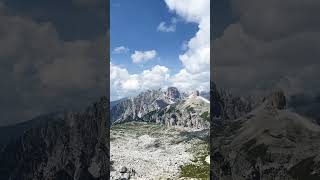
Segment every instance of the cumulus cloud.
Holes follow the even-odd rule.
[[[214,65],[215,80],[219,86],[240,94],[251,94],[257,92],[265,93],[275,88],[280,88],[285,90],[288,95],[303,93],[311,94],[320,92],[320,87],[319,83],[315,83],[316,79],[320,76],[320,72],[315,70],[320,68],[318,61],[320,57],[319,46],[320,48],[320,24],[315,19],[319,14],[320,5],[318,1],[308,0],[303,2],[286,0],[282,1],[266,0],[253,1],[249,0],[242,1],[236,0],[232,1],[233,12],[239,16],[239,21],[229,25],[224,31],[223,35],[213,41]]]
[[[210,0],[165,0],[166,3],[168,7],[171,11],[175,12],[180,16],[186,20],[186,21],[191,22],[199,23],[205,17],[211,16],[210,15]]]
[[[138,74],[130,74],[127,69],[111,63],[110,68],[111,73],[110,80],[111,96],[111,100],[114,100],[122,98],[136,95],[142,91],[150,89],[158,89],[163,87],[167,85],[170,77],[169,69],[164,66],[157,65],[148,70],[144,70],[144,71]]]
[[[183,90],[190,93],[191,92],[196,90],[201,91],[208,91],[209,87],[210,89],[210,84],[208,83],[210,80],[210,72],[207,71],[205,72],[194,74],[190,74],[186,69],[182,69],[176,74],[172,77],[170,79],[170,84],[175,87],[179,87],[179,89]]]
[[[129,52],[129,48],[123,46],[119,46],[119,47],[114,48],[113,52],[117,54],[128,53]]]
[[[320,1],[314,0],[306,0],[302,2],[298,0],[284,0],[280,1],[274,0],[231,0],[233,11],[239,18],[239,22],[242,24],[243,28],[246,33],[250,34],[256,38],[263,40],[271,40],[285,37],[294,34],[306,31],[320,31],[320,26],[318,20],[320,5]]]
[[[135,51],[134,54],[131,55],[131,60],[132,58],[133,63],[144,63],[155,58],[157,56],[157,52],[154,50],[151,50],[147,51]]]
[[[210,0],[165,0],[166,3],[170,11],[174,12],[183,19],[187,22],[197,23],[199,29],[193,38],[192,38],[184,45],[186,49],[185,53],[179,55],[179,59],[180,59],[184,67],[175,77],[176,78],[172,80],[177,86],[180,85],[183,90],[194,90],[199,88],[198,84],[202,84],[202,88],[207,87],[203,90],[208,90],[210,77]],[[209,76],[203,76],[203,74],[207,74]],[[191,81],[190,79],[195,79]]]
[[[113,77],[111,81],[111,95],[113,100],[128,96],[132,96],[144,90],[163,88],[170,86],[174,86],[185,92],[190,92],[195,90],[206,91],[210,90],[210,0],[165,0],[169,10],[182,18],[185,22],[198,24],[199,29],[194,36],[183,44],[184,52],[177,57],[183,65],[183,68],[176,74],[171,75],[168,67],[157,65],[149,70],[145,70],[141,73],[137,74],[131,74],[124,68],[111,64],[111,70]],[[143,63],[154,58],[158,55],[154,49],[150,51],[136,51],[131,57],[134,63]],[[164,22],[159,24],[158,29],[159,31],[172,32],[176,29],[175,25],[178,19],[172,18],[170,26]]]
[[[176,30],[176,26],[177,20],[176,18],[172,18],[171,20],[171,24],[167,25],[167,23],[166,22],[162,22],[158,25],[157,30],[161,32],[175,32]]]
[[[161,87],[166,85],[169,78],[170,76],[168,67],[157,65],[150,70],[144,70],[142,73],[142,78],[143,82],[142,84],[143,88],[149,89],[147,88],[153,89]]]
[[[98,37],[92,40],[78,40],[66,41],[61,38],[55,26],[49,22],[44,22],[40,23],[28,18],[10,14],[12,10],[7,12],[3,11],[0,12],[0,19],[2,23],[0,25],[0,36],[4,38],[0,42],[0,75],[0,79],[2,83],[1,93],[4,98],[0,101],[1,111],[1,118],[0,125],[11,124],[31,119],[38,115],[67,109],[82,108],[88,105],[89,102],[95,100],[99,96],[105,95],[107,78],[103,59],[106,47],[104,47],[105,41],[104,37]]]

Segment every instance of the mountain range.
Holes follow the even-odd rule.
[[[181,93],[176,87],[169,87],[166,91],[156,90],[149,90],[141,93],[135,97],[128,98],[123,100],[119,102],[111,108],[111,124],[123,123],[124,122],[135,121],[154,122],[162,124],[168,126],[176,126],[189,128],[194,129],[205,129],[210,127],[210,102],[208,98],[208,93],[204,93],[207,98],[203,97],[198,91],[194,91],[193,93],[189,94],[185,93]]]
[[[41,116],[27,122],[7,127],[1,127],[0,179],[20,180],[25,179],[45,179],[52,180],[65,179],[88,180],[109,178],[109,127],[118,124],[137,121],[158,123],[170,127],[180,127],[192,130],[210,129],[211,149],[211,178],[224,180],[235,179],[239,180],[298,179],[320,179],[320,128],[317,122],[317,113],[318,99],[308,99],[298,96],[287,98],[283,91],[276,91],[264,97],[253,98],[247,97],[237,97],[225,91],[219,90],[213,85],[210,93],[200,93],[196,91],[190,94],[180,92],[176,87],[169,87],[166,91],[158,90],[151,90],[141,93],[135,97],[124,98],[116,102],[111,102],[108,108],[108,98],[102,98],[82,112],[53,113]],[[108,112],[112,114],[108,120]]]

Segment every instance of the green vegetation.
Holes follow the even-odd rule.
[[[207,155],[202,155],[194,160],[193,163],[188,164],[183,166],[181,166],[181,172],[180,177],[186,177],[204,179],[209,179],[210,177],[210,166],[205,160],[205,159]]]
[[[184,177],[202,179],[210,179],[210,164],[208,164],[205,160],[209,153],[209,146],[207,145],[198,145],[195,147],[191,149],[195,152],[193,153],[198,153],[192,163],[181,166],[181,172],[180,177]]]
[[[182,166],[181,169],[181,177],[187,177],[203,179],[209,179],[210,171],[210,165],[208,164],[203,164],[199,165],[195,164],[187,164],[189,165]],[[204,163],[206,163],[205,161]]]
[[[187,106],[186,109],[189,113],[191,112],[192,113],[196,112],[195,111],[193,107]]]
[[[209,112],[207,111],[205,112],[203,112],[200,116],[201,118],[207,121],[210,121]]]

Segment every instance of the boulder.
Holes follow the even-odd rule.
[[[120,169],[120,173],[126,173],[127,172],[127,168],[124,166]]]

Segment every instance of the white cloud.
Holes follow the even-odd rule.
[[[184,43],[185,52],[178,56],[184,67],[178,73],[171,76],[168,67],[157,65],[150,69],[137,74],[129,74],[127,70],[111,64],[111,98],[112,100],[135,95],[142,91],[149,89],[154,89],[163,88],[169,86],[174,86],[180,89],[180,90],[189,92],[195,90],[208,91],[210,87],[210,0],[165,0],[166,3],[170,11],[174,12],[185,21],[188,22],[197,23],[199,29],[195,36],[188,41]],[[131,56],[134,63],[143,63],[155,58],[158,54],[154,49],[149,51],[136,51]],[[162,26],[163,30],[168,32],[173,31],[165,22],[159,24],[158,31],[160,26]],[[171,25],[176,23],[176,19],[171,19]]]
[[[86,106],[89,101],[94,101],[100,96],[105,95],[106,83],[107,80],[105,62],[103,60],[105,56],[105,42],[108,41],[103,34],[97,35],[87,40],[74,39],[72,40],[66,40],[61,37],[54,23],[49,21],[39,22],[33,17],[20,16],[15,13],[15,10],[8,7],[1,0],[0,5],[0,37],[2,37],[0,43],[0,59],[1,75],[0,80],[3,84],[1,91],[2,96],[7,98],[0,101],[0,106],[3,107],[0,111],[1,115],[0,126],[5,125],[13,124],[33,118],[39,115],[54,111],[60,111],[64,109],[73,110]],[[7,99],[15,103],[7,103]],[[19,88],[19,93],[16,92]]]
[[[172,18],[171,20],[171,24],[169,25],[168,26],[166,22],[162,22],[158,25],[157,30],[161,32],[175,32],[176,30],[176,26],[177,20],[176,18]]]
[[[191,22],[199,23],[204,17],[210,17],[210,0],[165,0],[166,3],[168,7],[171,11],[175,12],[180,16],[186,20],[186,21]]]
[[[168,68],[164,66],[156,65],[150,70],[144,70],[141,75],[142,75],[142,85],[143,87],[147,87],[152,89],[159,88],[167,84],[169,77],[170,77]]]
[[[139,90],[140,87],[139,76],[135,74],[134,75],[130,75],[128,79],[122,82],[122,89],[129,91],[135,91]]]
[[[170,78],[170,82],[171,86],[178,87],[179,89],[189,93],[196,90],[203,91],[208,91],[208,90],[210,87],[210,82],[209,84],[210,78],[210,71],[206,71],[201,73],[193,74],[189,73],[186,69],[182,69],[179,73],[176,74]]]
[[[145,70],[139,74],[129,74],[128,70],[119,66],[115,65],[111,63],[110,66],[111,75],[110,76],[111,100],[116,100],[125,97],[133,96],[138,94],[139,92],[150,89],[158,89],[167,86],[168,81],[170,77],[169,70],[167,67],[158,65],[155,66],[149,70]]]
[[[319,51],[315,47],[320,47],[320,33],[316,32],[303,32],[296,34],[290,34],[279,39],[277,36],[269,36],[269,38],[277,38],[277,40],[268,41],[262,40],[264,35],[259,39],[256,38],[256,34],[247,33],[241,23],[237,23],[228,26],[224,31],[223,36],[217,39],[213,43],[213,47],[215,54],[215,77],[214,81],[221,87],[230,91],[235,94],[242,95],[248,95],[255,94],[264,95],[277,88],[283,89],[288,96],[301,93],[305,94],[320,93],[320,84],[315,82],[320,75],[318,62],[320,55]]]
[[[174,12],[181,17],[187,22],[197,23],[199,29],[195,36],[189,40],[187,44],[183,46],[187,49],[184,54],[179,55],[179,58],[183,64],[184,68],[180,72],[174,76],[172,80],[173,84],[179,88],[187,91],[193,88],[208,88],[202,90],[209,90],[210,70],[210,0],[165,0],[166,3],[170,11]]]
[[[132,59],[134,63],[141,63],[146,62],[153,59],[157,56],[157,52],[155,50],[151,50],[149,51],[135,51],[134,54],[131,55],[131,59]]]
[[[114,51],[113,52],[117,54],[120,54],[129,52],[129,48],[122,46],[121,46],[114,48]]]
[[[176,30],[176,25],[171,25],[167,26],[165,22],[161,22],[158,26],[157,29],[158,31],[163,32],[175,32]]]

